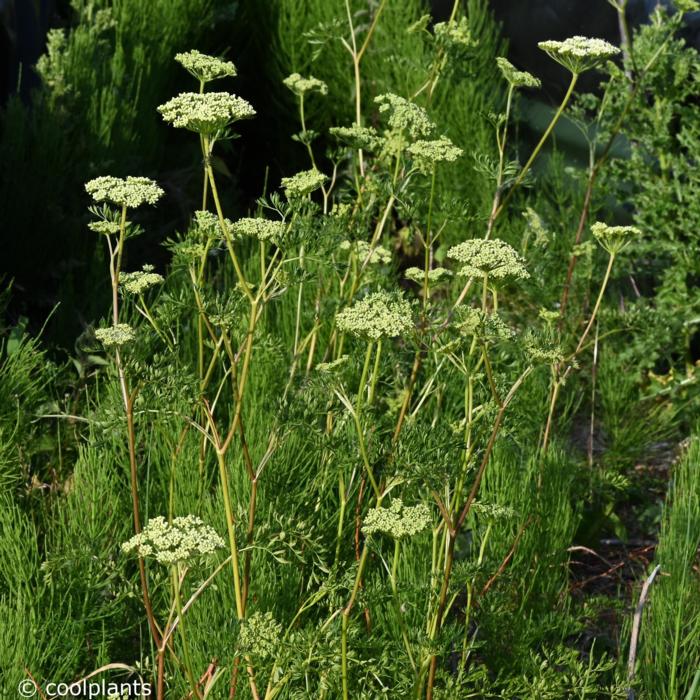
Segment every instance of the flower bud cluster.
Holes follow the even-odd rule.
[[[430,284],[435,284],[450,277],[453,273],[445,268],[441,267],[437,267],[428,271],[428,280]],[[425,270],[415,267],[410,267],[405,270],[404,275],[407,279],[420,284],[424,283],[425,274]]]
[[[191,75],[200,81],[205,83],[217,79],[228,77],[234,77],[238,74],[234,62],[227,61],[201,53],[197,49],[182,53],[175,54],[175,60],[181,64]]]
[[[285,232],[286,226],[284,222],[280,221],[273,221],[261,218],[242,218],[231,225],[230,230],[236,236],[246,236],[256,238],[261,241],[272,241],[279,242],[282,238]]]
[[[95,336],[105,347],[116,346],[121,346],[135,339],[135,333],[130,325],[121,323],[106,328],[96,329]]]
[[[282,178],[281,181],[282,186],[288,199],[291,199],[303,197],[320,188],[328,178],[322,173],[314,168],[304,171],[302,171],[291,176]]]
[[[604,249],[611,254],[616,254],[629,244],[634,237],[641,236],[641,231],[637,228],[633,226],[610,226],[602,222],[597,222],[591,225],[591,231],[593,235]]]
[[[210,554],[224,546],[224,542],[214,529],[207,525],[197,516],[189,515],[174,518],[170,524],[163,516],[151,518],[143,531],[122,544],[122,550],[126,553],[135,553],[140,557],[153,557],[161,564],[174,564],[188,561],[201,556]]]
[[[385,534],[395,539],[402,539],[416,535],[429,527],[431,523],[431,516],[429,508],[424,504],[419,504],[415,506],[405,506],[400,499],[395,499],[388,508],[380,507],[370,509],[365,517],[362,529],[363,533],[367,536],[377,533]]]
[[[457,50],[461,52],[476,45],[469,29],[467,17],[463,17],[458,20],[454,20],[436,23],[433,28],[435,37],[438,44],[444,46],[453,52]]]
[[[407,150],[414,158],[419,168],[423,171],[431,172],[434,165],[439,162],[455,162],[463,153],[462,149],[456,146],[447,137],[443,136],[435,140],[420,140],[416,141],[409,146]]]
[[[153,205],[159,200],[164,193],[154,180],[144,177],[136,177],[130,176],[123,178],[108,176],[101,176],[89,181],[85,185],[86,192],[97,202],[105,201],[120,206],[125,206],[129,208],[135,208],[145,203]],[[106,233],[103,229],[99,233]]]
[[[497,57],[496,62],[505,80],[514,88],[539,88],[541,84],[540,80],[528,72],[517,70],[510,61],[504,57]]]
[[[124,293],[132,295],[138,295],[142,294],[148,289],[163,282],[164,278],[160,274],[153,272],[153,266],[149,265],[144,265],[141,271],[127,272],[120,273],[119,280],[121,289]]]
[[[551,58],[575,74],[579,74],[585,71],[596,67],[620,53],[620,49],[602,39],[579,36],[575,36],[562,41],[549,40],[538,43],[539,48],[546,52]]]
[[[380,291],[369,295],[337,314],[336,319],[336,325],[340,331],[350,333],[354,336],[377,340],[383,337],[395,337],[408,334],[413,328],[413,324],[410,304],[398,294],[393,295],[385,291]]]
[[[300,97],[304,96],[305,92],[316,91],[323,95],[328,94],[328,87],[326,83],[309,75],[309,79],[303,77],[298,73],[294,73],[283,80],[284,85],[288,88],[295,94]]]
[[[433,133],[435,126],[424,109],[404,98],[392,93],[386,93],[376,97],[375,101],[379,106],[379,112],[388,114],[388,123],[390,130],[398,132],[405,131],[412,140],[428,137]]]
[[[185,92],[175,97],[158,107],[158,111],[166,122],[171,123],[174,127],[187,129],[207,136],[211,136],[221,131],[233,123],[245,119],[252,118],[256,113],[253,107],[244,99],[232,94],[224,92],[213,92],[203,93]]]
[[[507,278],[524,279],[529,278],[529,274],[525,268],[523,258],[507,243],[499,239],[470,239],[450,248],[447,254],[449,258],[456,260],[463,264],[458,274],[470,277],[482,277],[487,275],[492,278],[501,279]]]
[[[331,127],[328,132],[337,139],[351,147],[371,151],[379,150],[382,146],[383,140],[378,133],[373,127],[365,127],[355,125],[347,127]]]
[[[361,240],[352,241],[346,240],[341,242],[339,248],[342,250],[350,251],[356,254],[358,259],[362,261],[368,260],[368,264],[389,264],[392,259],[391,252],[382,246],[378,245],[372,248],[368,242]]]

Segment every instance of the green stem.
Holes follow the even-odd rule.
[[[573,93],[576,84],[578,80],[579,74],[572,72],[572,77],[566,93],[560,105],[525,165],[524,165],[510,189],[495,213],[494,220],[498,217],[503,210],[517,188],[522,182],[560,118]]]
[[[302,272],[302,282],[300,280],[297,298],[297,305],[295,319],[295,332],[293,352],[294,357],[297,357],[299,350],[299,343],[301,320],[301,308],[303,297],[303,291],[304,285],[303,281],[304,261],[304,247],[302,243],[299,250],[299,261],[300,269]]]
[[[238,547],[236,541],[235,521],[230,497],[227,470],[225,462],[225,455],[217,448],[217,457],[219,468],[222,492],[231,558],[237,616],[240,621],[244,616],[244,610],[240,576]]]
[[[347,502],[345,492],[345,482],[343,473],[341,472],[338,478],[338,487],[340,507],[339,512],[337,530],[337,537],[334,561],[334,565],[337,565],[339,561],[344,522],[345,511]]]
[[[133,398],[129,390],[126,374],[118,348],[115,352],[115,361],[127,424],[127,436],[129,459],[130,483],[134,528],[136,534],[141,533],[141,527],[138,484],[138,473],[136,457],[136,442],[133,405]],[[110,274],[112,285],[112,316],[113,324],[117,325],[119,321],[119,279],[126,235],[126,224],[127,208],[124,204],[121,211],[119,236],[116,250],[112,250],[110,245]],[[144,607],[153,641],[158,646],[160,642],[160,635],[151,604],[145,565],[143,558],[139,557],[138,562],[139,574]]]
[[[597,317],[611,274],[616,255],[611,251],[605,274],[592,313],[575,349],[570,358],[572,361],[580,353]],[[573,363],[570,363],[564,372],[562,376],[558,377],[558,372],[555,372],[550,404],[542,445],[542,452],[546,453],[553,425],[554,413],[560,390],[573,368]]]
[[[355,411],[359,419],[363,403],[363,399],[365,392],[366,385],[372,353],[374,348],[374,342],[369,342],[367,347],[364,364],[358,389],[355,407]]]
[[[210,144],[207,137],[203,137],[203,142],[205,165],[209,180],[217,214],[222,232],[237,276],[238,281],[243,291],[252,303],[254,298],[249,285],[245,278],[233,246],[233,241],[224,216],[219,197],[211,164]]]
[[[416,664],[411,649],[410,641],[408,636],[408,632],[401,608],[397,585],[397,572],[400,553],[400,549],[401,543],[399,539],[394,540],[394,553],[391,571],[390,580],[395,606],[397,616],[401,630],[404,643],[412,669],[416,672]]]
[[[426,232],[424,242],[425,249],[424,260],[423,308],[426,309],[429,298],[429,277],[432,240],[431,230],[432,228],[432,217],[434,198],[436,179],[436,166],[434,165],[432,170],[431,185],[427,219]]]
[[[187,637],[180,591],[180,574],[178,565],[174,564],[171,568],[174,598],[179,621],[178,626],[183,648],[184,665],[189,684],[195,697],[201,700],[202,696],[200,692],[194,676]]]
[[[382,342],[381,339],[377,342],[377,347],[372,375],[370,382],[370,391],[368,401],[368,405],[372,405],[374,400],[376,385],[378,380],[380,361],[382,350]]]
[[[365,541],[360,558],[358,568],[350,598],[345,608],[343,609],[341,627],[341,668],[343,700],[349,700],[348,666],[347,661],[347,638],[349,621],[349,617],[358,594],[360,585],[366,564],[369,550]],[[381,497],[379,497],[377,503],[378,508],[381,503]]]

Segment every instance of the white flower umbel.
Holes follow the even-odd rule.
[[[285,233],[286,225],[281,221],[273,221],[261,218],[242,218],[232,224],[230,228],[234,236],[241,237],[251,237],[256,238],[261,241],[270,241],[279,242]]]
[[[591,225],[591,232],[605,250],[612,255],[619,253],[625,247],[629,244],[634,237],[641,236],[641,231],[637,228],[633,226],[610,226],[602,222],[597,222]]]
[[[578,75],[599,65],[619,54],[621,49],[600,38],[589,38],[581,36],[575,36],[562,41],[549,40],[538,43],[539,48],[546,52],[550,57],[573,73]]]
[[[154,180],[144,177],[136,177],[130,176],[123,178],[108,176],[101,176],[89,181],[85,185],[86,192],[97,202],[105,201],[120,206],[124,206],[128,208],[135,208],[145,203],[153,205],[159,200],[164,193]],[[106,231],[98,231],[102,233]]]
[[[149,265],[144,265],[141,271],[120,273],[119,277],[120,287],[124,293],[132,295],[138,295],[142,294],[148,289],[163,282],[164,278],[160,274],[153,272],[153,266]]]
[[[88,223],[88,228],[94,232],[109,236],[118,234],[120,230],[120,224],[116,222],[104,220]]]
[[[529,278],[529,274],[525,268],[523,258],[507,243],[499,239],[486,240],[482,239],[472,239],[459,244],[449,249],[447,256],[463,264],[458,273],[463,276],[474,277],[482,277],[486,275],[492,278],[499,279],[509,278],[524,279]]]
[[[362,529],[363,533],[368,536],[378,533],[384,534],[398,540],[413,536],[428,528],[431,523],[431,516],[429,508],[424,504],[419,504],[415,506],[405,506],[400,499],[395,499],[388,508],[379,507],[370,509],[365,517]]]
[[[351,147],[371,151],[377,150],[382,147],[383,140],[373,127],[365,127],[354,125],[347,127],[331,127],[328,132],[337,139]]]
[[[541,84],[540,80],[528,72],[517,70],[510,61],[504,57],[497,57],[496,62],[505,80],[514,88],[539,88]]]
[[[352,251],[357,255],[357,258],[363,262],[367,260],[368,264],[390,264],[392,257],[391,252],[382,246],[376,245],[373,250],[368,242],[360,240],[352,241],[346,240],[341,242],[339,247],[341,250]]]
[[[467,17],[463,17],[458,20],[452,20],[448,22],[442,22],[436,23],[433,27],[435,37],[438,44],[450,49],[464,50],[476,45],[476,44],[470,32]]]
[[[256,113],[253,107],[244,99],[232,94],[224,92],[218,92],[198,93],[189,92],[180,94],[157,108],[165,121],[178,128],[184,128],[208,136],[214,135],[236,122],[254,117]]]
[[[306,93],[312,91],[316,91],[323,95],[328,94],[328,87],[326,83],[311,76],[307,78],[302,77],[299,73],[294,73],[283,80],[284,85],[288,88],[295,94],[301,98]]]
[[[214,529],[204,523],[199,517],[189,515],[174,518],[170,524],[163,516],[151,518],[143,531],[122,544],[121,548],[126,553],[135,553],[141,557],[154,557],[159,563],[167,565],[186,562],[211,553],[224,546],[224,542]]]
[[[387,114],[389,128],[393,131],[400,132],[405,131],[412,140],[428,137],[434,132],[435,126],[424,109],[404,98],[392,93],[376,96],[375,101],[379,106],[379,112]]]
[[[419,140],[411,144],[407,150],[413,157],[420,170],[427,172],[432,172],[433,167],[439,162],[454,162],[463,154],[463,150],[454,145],[447,137],[443,136],[435,140]]]
[[[303,171],[289,177],[285,177],[281,179],[281,184],[288,199],[291,199],[303,197],[320,188],[328,178],[326,175],[315,169]]]
[[[98,329],[94,332],[96,337],[105,347],[116,346],[121,346],[134,340],[135,336],[134,330],[127,324],[119,324],[105,328]]]
[[[226,77],[235,77],[237,73],[236,67],[231,61],[227,61],[201,53],[195,49],[188,52],[180,53],[175,54],[175,60],[181,64],[192,76],[203,83]]]
[[[191,231],[195,232],[200,239],[207,240],[219,236],[221,233],[220,223],[218,217],[211,212],[204,210],[199,210],[194,212],[194,218],[191,227]],[[230,221],[225,220],[229,228],[232,225]]]
[[[446,281],[452,274],[450,271],[442,267],[437,267],[428,271],[428,280],[431,285],[436,284],[442,281]],[[423,284],[425,276],[425,270],[415,267],[410,267],[405,270],[404,277],[416,283]]]
[[[338,329],[356,336],[377,340],[383,337],[395,337],[408,334],[414,328],[410,304],[398,294],[391,294],[385,291],[381,291],[369,295],[337,314],[336,321]]]

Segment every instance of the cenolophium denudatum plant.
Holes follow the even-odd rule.
[[[594,223],[589,229],[609,258],[584,328],[569,338],[555,325],[566,309],[542,312],[543,329],[516,328],[511,306],[520,290],[533,283],[528,260],[498,228],[571,100],[580,74],[613,59],[620,50],[602,40],[577,37],[561,42],[541,42],[540,48],[572,73],[568,90],[524,165],[509,160],[512,111],[519,90],[539,88],[539,80],[500,57],[496,63],[507,85],[503,112],[491,116],[496,138],[493,199],[477,235],[448,246],[441,239],[451,213],[437,206],[437,172],[463,160],[470,144],[453,143],[431,119],[430,106],[453,62],[474,44],[457,2],[448,21],[434,27],[435,55],[409,97],[387,92],[366,100],[361,64],[388,3],[381,1],[365,24],[358,23],[347,1],[347,28],[341,42],[350,55],[355,84],[353,124],[331,127],[328,142],[339,146],[320,153],[320,136],[307,123],[308,100],[324,100],[329,86],[315,77],[293,73],[283,82],[297,101],[301,130],[294,138],[308,154],[308,169],[282,178],[280,191],[261,198],[256,214],[232,221],[225,216],[213,165],[215,146],[232,135],[237,122],[254,117],[255,109],[240,96],[205,90],[210,81],[237,75],[233,64],[195,51],[175,57],[199,83],[199,91],[179,95],[157,108],[166,122],[199,135],[203,172],[202,205],[185,237],[172,246],[177,260],[184,261],[196,318],[197,387],[173,452],[167,516],[151,517],[143,529],[140,518],[138,446],[133,412],[141,386],[131,387],[124,355],[150,327],[169,352],[176,352],[175,338],[146,300],[151,289],[169,282],[150,268],[122,272],[124,245],[136,228],[126,213],[144,203],[155,204],[164,192],[147,178],[97,178],[85,186],[97,203],[107,203],[90,227],[107,239],[113,303],[111,324],[95,335],[113,353],[127,424],[134,535],[122,548],[138,556],[142,596],[157,657],[157,697],[165,697],[169,652],[174,675],[182,668],[192,696],[203,698],[225,677],[228,697],[249,692],[253,698],[275,698],[297,683],[293,692],[347,699],[379,692],[374,680],[364,680],[360,611],[368,634],[379,623],[397,631],[391,653],[406,654],[401,697],[430,698],[468,692],[468,669],[477,634],[471,624],[478,597],[483,599],[506,568],[535,514],[525,513],[505,558],[478,587],[476,569],[485,565],[493,520],[515,518],[513,508],[481,501],[480,493],[513,406],[540,364],[550,369],[548,414],[531,418],[544,424],[535,459],[546,462],[559,394],[587,346],[619,253],[642,233],[635,227]],[[256,370],[271,357],[283,367],[279,406],[319,440],[318,455],[308,456],[314,472],[312,489],[325,490],[337,504],[321,525],[334,533],[321,569],[328,579],[316,586],[313,577],[283,594],[296,606],[290,613],[265,596],[256,566],[258,551],[282,562],[279,552],[259,543],[258,517],[275,509],[260,481],[291,431],[276,417],[268,423],[267,445],[249,445],[247,427],[261,420],[247,411],[256,386]],[[237,641],[215,675],[195,666],[188,612],[195,600],[230,566]],[[201,503],[211,487],[206,482],[208,460],[215,457],[226,541],[196,516],[176,516],[176,460],[189,432],[198,434]],[[454,446],[439,469],[417,466],[406,455],[406,445],[420,427],[428,432],[444,428]],[[170,568],[171,594],[164,628],[156,622],[144,560],[147,556]],[[229,552],[183,606],[184,576],[224,546]],[[419,244],[418,263],[397,274],[394,251],[404,223]],[[407,551],[426,569],[419,597],[404,586]],[[145,324],[129,326],[120,315],[120,293],[138,300],[136,307]],[[308,619],[312,630],[302,658],[292,656]],[[276,316],[283,304],[291,320],[286,326]],[[178,627],[182,653],[181,663],[172,638]],[[211,301],[218,294],[231,304],[222,310]],[[466,622],[455,636],[450,625],[457,617]],[[335,659],[324,666],[323,647]],[[223,250],[218,269],[211,253]],[[315,512],[294,515],[295,519],[315,518]],[[448,673],[446,657],[458,659]],[[624,123],[625,107],[612,139]],[[238,682],[243,667],[247,685]],[[387,582],[387,595],[376,593]]]

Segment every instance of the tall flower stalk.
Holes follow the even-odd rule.
[[[129,458],[130,487],[134,530],[138,536],[141,531],[141,521],[138,485],[139,481],[134,414],[135,391],[130,391],[125,369],[119,348],[133,339],[134,333],[128,325],[120,323],[119,291],[123,257],[127,235],[127,211],[147,203],[153,205],[162,197],[163,191],[153,180],[141,177],[128,177],[124,179],[108,176],[102,176],[88,182],[85,186],[87,192],[96,203],[105,202],[108,208],[101,211],[93,207],[93,212],[102,218],[89,226],[105,236],[109,254],[109,270],[112,293],[111,327],[97,331],[96,335],[105,345],[113,348],[123,406],[127,424],[127,439]],[[144,561],[139,557],[138,564],[143,602],[151,635],[155,644],[159,645],[161,636],[153,612]],[[116,207],[118,213],[108,207]]]

